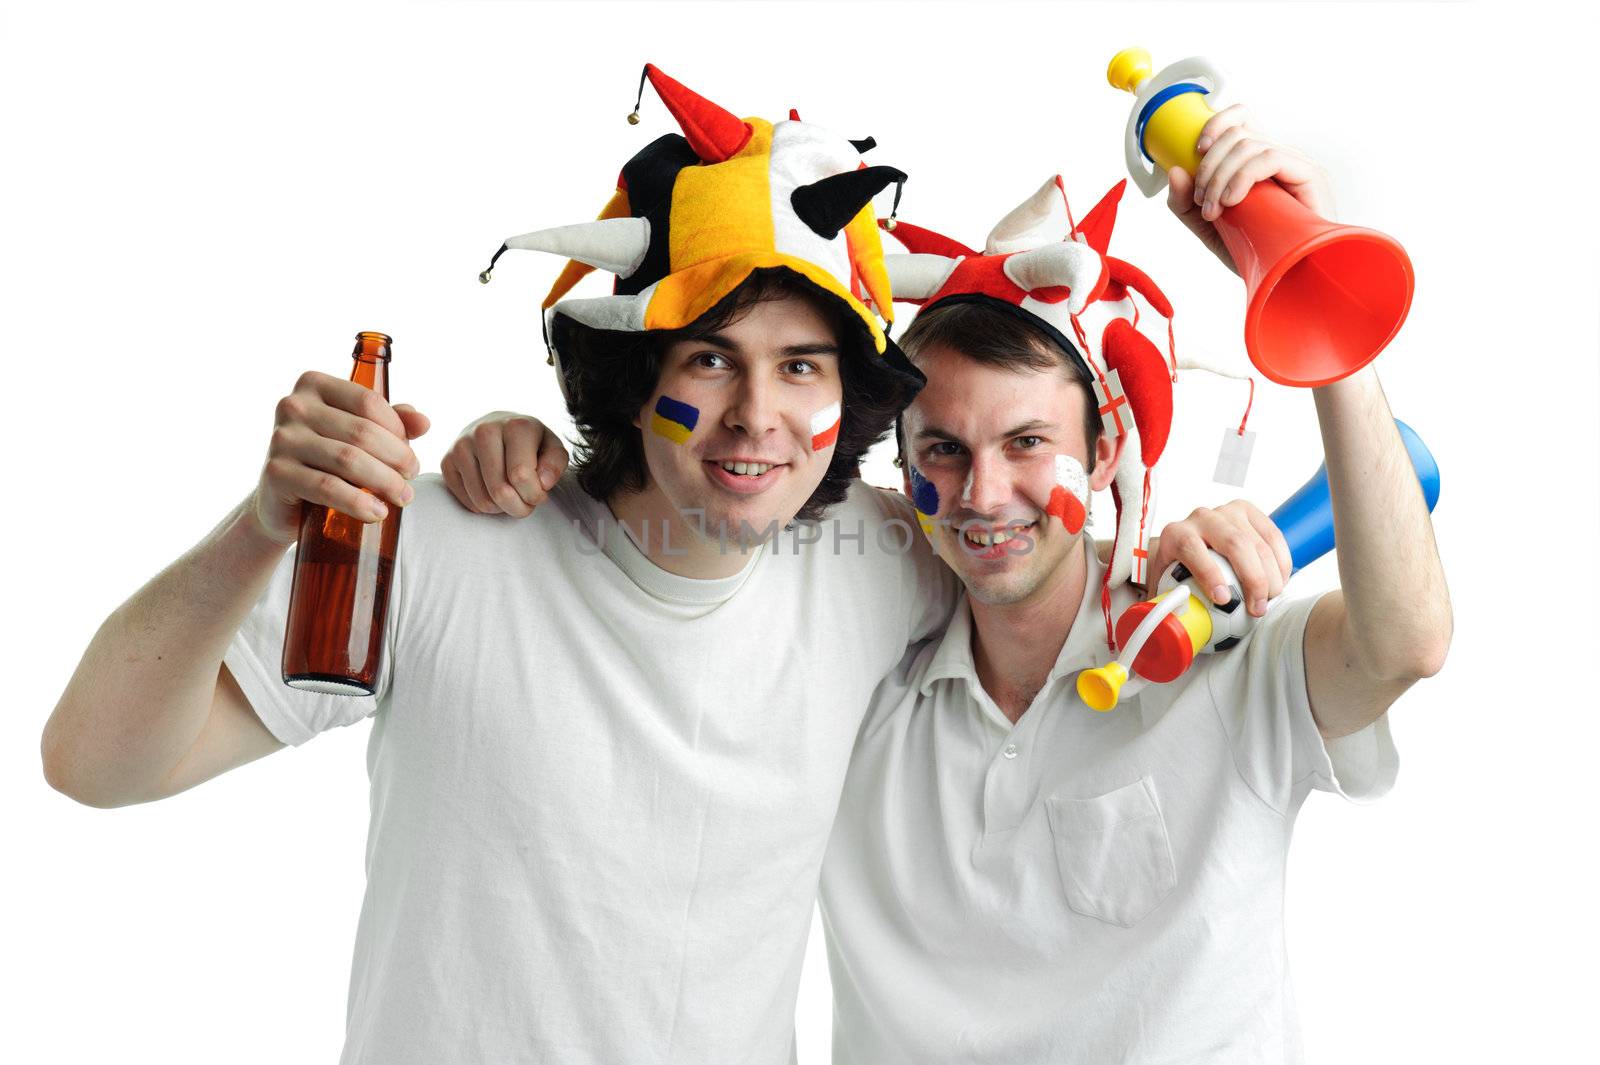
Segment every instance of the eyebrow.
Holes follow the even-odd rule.
[[[1055,423],[1035,418],[1016,425],[1000,435],[1000,439],[1008,439],[1012,437],[1031,434],[1041,430],[1052,430],[1056,428]],[[960,438],[944,428],[937,426],[927,426],[915,434],[914,440],[918,443],[927,440],[961,442]]]
[[[839,347],[835,343],[819,342],[788,345],[779,351],[780,358],[791,358],[812,355],[830,355],[838,358],[841,354]],[[742,347],[731,339],[721,334],[714,333],[702,337],[696,338],[695,342],[707,344],[732,352],[742,352]]]

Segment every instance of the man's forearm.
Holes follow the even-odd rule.
[[[1452,615],[1444,576],[1422,490],[1372,366],[1345,379],[1313,390],[1326,458],[1337,543],[1336,554],[1345,609],[1344,645],[1360,666],[1376,677],[1405,680],[1433,675],[1442,665],[1452,632]]]
[[[238,507],[192,549],[160,573],[109,616],[93,638],[45,728],[41,746],[46,774],[52,785],[91,805],[118,805],[146,798],[192,747],[210,713],[222,659],[228,645],[268,583],[285,550],[258,531],[248,501]]]

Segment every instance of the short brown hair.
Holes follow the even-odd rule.
[[[564,319],[556,317],[568,408],[578,431],[572,467],[584,492],[601,501],[620,491],[639,492],[649,484],[641,433],[632,421],[657,388],[663,357],[673,342],[703,338],[717,333],[759,303],[793,296],[807,300],[827,321],[841,350],[839,365],[843,389],[840,429],[832,459],[821,483],[795,516],[798,521],[813,521],[845,497],[865,452],[884,437],[921,386],[921,374],[888,369],[890,361],[876,351],[864,322],[836,297],[790,270],[775,268],[754,271],[745,282],[689,326],[671,331],[630,332],[559,328]]]
[[[1020,309],[986,297],[954,298],[939,301],[938,305],[918,315],[901,340],[901,346],[913,363],[921,351],[933,346],[947,347],[974,361],[1016,372],[1065,368],[1079,383],[1085,395],[1083,426],[1088,458],[1087,471],[1094,470],[1096,443],[1103,430],[1089,370],[1075,348],[1055,330],[1048,329]]]

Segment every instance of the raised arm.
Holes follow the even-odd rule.
[[[1305,651],[1308,696],[1320,731],[1329,738],[1354,733],[1378,718],[1408,687],[1442,668],[1451,637],[1454,619],[1425,500],[1372,365],[1342,380],[1313,390],[1332,499],[1341,589],[1320,599],[1306,624]],[[1178,168],[1169,172],[1169,207],[1232,269],[1232,262],[1211,224],[1222,208],[1238,203],[1255,183],[1271,178],[1326,219],[1334,212],[1324,171],[1302,154],[1252,131],[1242,107],[1220,111],[1201,132],[1202,162],[1193,179]]]
[[[392,408],[368,388],[312,372],[280,403],[268,455],[255,490],[197,545],[157,575],[111,614],[96,633],[43,730],[41,749],[45,778],[54,788],[89,806],[112,807],[162,799],[281,747],[261,723],[222,661],[228,646],[297,535],[302,500],[325,504],[367,520],[379,520],[382,503],[360,490],[367,487],[397,506],[410,500],[409,480],[419,469],[407,440],[426,431],[427,418],[405,405]]]
[[[1305,641],[1308,696],[1320,730],[1328,738],[1356,732],[1377,718],[1415,681],[1436,674],[1443,666],[1454,626],[1449,595],[1423,495],[1375,372],[1370,366],[1343,380],[1314,390],[1332,497],[1341,589],[1321,598],[1308,620]]]

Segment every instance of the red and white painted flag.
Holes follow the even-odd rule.
[[[1053,488],[1046,510],[1048,514],[1056,516],[1063,524],[1069,533],[1076,534],[1083,528],[1087,517],[1087,506],[1089,490],[1086,472],[1081,464],[1075,457],[1068,455],[1056,455],[1055,460],[1056,484]]]
[[[814,413],[809,421],[812,435],[811,446],[813,451],[820,451],[833,444],[837,440],[841,419],[841,405],[836,402]]]

